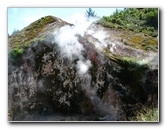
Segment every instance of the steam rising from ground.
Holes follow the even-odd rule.
[[[86,51],[83,45],[78,40],[78,35],[80,36],[84,36],[84,35],[87,31],[87,30],[90,25],[94,20],[95,19],[90,20],[86,20],[86,18],[84,17],[75,17],[72,19],[77,19],[79,20],[75,21],[75,25],[73,26],[68,25],[61,28],[59,32],[54,33],[55,35],[55,43],[59,46],[61,54],[62,57],[66,57],[71,60],[72,60],[76,58],[79,60],[76,63],[77,74],[78,76],[81,80],[81,86],[84,91],[85,91],[87,96],[91,99],[92,103],[96,109],[97,113],[100,109],[100,112],[104,112],[102,111],[109,113],[107,106],[105,106],[97,95],[97,93],[96,95],[97,89],[92,87],[91,84],[91,74],[88,73],[89,68],[92,67],[91,61],[89,60],[84,58],[83,53],[83,52],[87,52]],[[101,41],[103,41],[105,38],[101,30],[101,32],[96,33],[95,32],[94,37],[100,40]],[[107,46],[104,44],[100,44],[102,48]],[[76,15],[79,16],[81,15]]]
[[[86,32],[94,37],[94,38],[98,39],[99,42],[97,42],[94,44],[96,48],[98,48],[102,49],[107,48],[108,45],[109,44],[104,41],[107,36],[107,35],[103,30],[97,31],[92,30],[88,30],[88,32]]]
[[[91,66],[91,61],[89,60],[84,59],[83,55],[82,54],[84,50],[85,50],[83,46],[78,40],[78,35],[80,36],[84,36],[84,34],[91,23],[95,21],[97,19],[89,19],[87,20],[85,16],[82,14],[74,14],[69,20],[69,22],[71,22],[75,24],[72,26],[68,25],[61,28],[60,31],[56,32],[55,33],[55,41],[58,45],[60,47],[61,55],[70,59],[71,60],[76,57],[77,58],[79,59],[77,63],[77,71],[79,75],[87,73],[88,70]]]
[[[91,68],[91,64],[90,60],[87,60],[84,62],[81,60],[77,62],[77,66],[78,74],[81,75],[87,73],[87,72],[89,68],[90,66]]]
[[[80,59],[82,59],[81,51],[85,50],[84,49],[82,45],[82,44],[79,43],[77,38],[76,35],[76,34],[80,34],[76,27],[72,26],[73,27],[69,26],[64,26],[66,27],[62,27],[59,32],[55,34],[55,42],[57,43],[61,50],[61,55],[67,57],[72,60],[73,55],[74,56],[76,56]]]

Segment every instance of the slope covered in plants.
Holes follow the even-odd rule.
[[[103,18],[98,22],[102,25],[111,28],[121,29],[128,30],[135,32],[142,32],[146,34],[154,37],[158,36],[158,8],[126,8],[123,10],[116,10],[113,15],[107,16],[103,16]]]

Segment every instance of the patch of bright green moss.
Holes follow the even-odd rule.
[[[123,57],[123,60],[129,62],[137,62],[140,61],[136,58],[127,57]]]
[[[23,53],[23,49],[14,49],[11,51],[11,55],[15,57],[19,55],[22,55]]]
[[[141,60],[137,58],[131,57],[123,57],[123,61],[125,61],[129,63],[133,63],[141,65],[148,65],[149,61],[148,63],[148,60]]]

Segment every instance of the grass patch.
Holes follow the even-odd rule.
[[[124,57],[122,58],[123,62],[126,62],[130,64],[136,64],[141,66],[142,65],[149,65],[149,61],[145,59],[143,60],[137,59],[139,58],[129,57]]]
[[[158,108],[154,108],[148,107],[143,106],[142,110],[139,110],[135,112],[135,116],[130,119],[130,120],[135,121],[159,121],[158,115],[159,113]]]
[[[11,58],[9,59],[11,59],[10,62],[12,62],[14,64],[20,64],[24,50],[22,49],[11,49],[13,50],[9,51],[9,54]]]
[[[13,49],[11,52],[11,56],[14,57],[15,57],[19,56],[23,54],[23,49]]]
[[[132,58],[134,57],[130,58],[132,57],[123,57],[123,61],[131,62],[135,62],[136,64],[139,60],[136,58]]]

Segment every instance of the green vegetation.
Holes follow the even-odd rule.
[[[112,53],[109,49],[105,48],[104,50],[98,49],[100,51],[110,58],[112,60],[118,63],[128,65],[126,66],[130,65],[128,66],[133,65],[136,67],[140,67],[149,65],[149,61],[144,59],[145,60],[134,57],[123,57]]]
[[[145,36],[144,34],[136,33],[135,33],[131,31],[125,31],[124,33],[116,35],[117,36],[121,38],[123,43],[126,45],[133,46],[135,48],[140,48],[138,49],[149,51],[149,50],[157,52],[158,50],[158,39],[155,37],[147,36],[149,35]]]
[[[11,55],[14,57],[19,56],[23,54],[23,49],[14,49],[13,51],[12,49]]]
[[[143,110],[139,110],[135,112],[135,116],[130,119],[130,120],[135,121],[158,121],[159,120],[158,116],[159,112],[158,113],[158,108],[154,108],[148,107],[143,106],[142,109]]]
[[[97,22],[100,24],[106,27],[118,29],[122,29],[129,30],[135,32],[142,32],[146,34],[151,36],[156,37],[158,36],[158,9],[156,8],[126,8],[123,10],[116,10],[113,15],[108,16],[104,16]]]
[[[138,58],[132,57],[123,57],[123,62],[128,62],[128,64],[129,64],[133,63],[131,64],[144,65],[148,65],[148,61],[144,60],[139,60]]]
[[[21,62],[21,58],[23,53],[23,49],[14,49],[8,54],[10,54],[12,58],[11,57],[12,60],[11,61],[12,63],[19,64]]]
[[[45,17],[43,17],[40,19],[30,24],[25,30],[26,31],[25,35],[28,36],[28,40],[30,40],[37,36],[38,36],[39,33],[43,30],[45,26],[53,22],[55,22],[55,19],[53,17],[49,16]]]
[[[18,32],[14,35],[11,36],[9,40],[9,45],[12,47],[16,45],[17,44],[24,44],[26,42],[30,41],[34,38],[38,36],[38,35],[45,27],[47,25],[53,22],[55,22],[56,19],[51,16],[45,16],[47,17],[42,17],[42,18],[32,23],[27,27],[26,27],[22,30]]]
[[[14,32],[13,30],[12,35],[16,34],[16,33],[20,31],[18,29],[14,29]]]
[[[124,57],[123,60],[129,62],[138,62],[138,59],[136,58]]]

